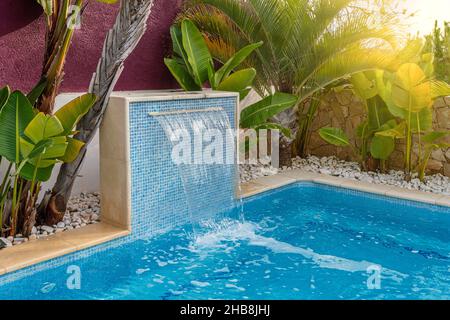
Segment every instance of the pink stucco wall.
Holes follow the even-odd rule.
[[[9,84],[13,89],[28,90],[39,80],[43,54],[45,30],[43,17],[39,7],[34,0],[0,0],[0,87]],[[139,46],[126,62],[126,68],[116,88],[118,90],[161,89],[176,86],[163,63],[163,58],[170,49],[170,39],[168,30],[183,0],[155,0],[155,4],[149,20],[149,27]],[[81,92],[87,89],[92,74],[95,70],[101,51],[106,31],[113,25],[118,6],[108,6],[91,0],[84,14],[82,28],[76,31],[65,69],[65,76],[62,88],[63,92]]]

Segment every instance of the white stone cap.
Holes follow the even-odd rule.
[[[175,90],[156,90],[134,91],[119,91],[111,93],[111,98],[123,98],[129,102],[152,101],[174,100],[189,99],[214,98],[229,97],[234,97],[238,98],[239,94],[235,92],[215,91],[207,89],[202,91],[198,91],[188,92],[181,90],[177,89]]]
[[[238,98],[239,94],[236,92],[216,91],[209,89],[205,89],[202,91],[197,91],[187,92],[180,89],[169,89],[165,90],[150,90],[128,91],[115,91],[111,94],[110,98],[121,98],[129,102],[148,101],[176,100],[185,99],[213,98],[228,97],[234,97]],[[57,96],[57,101],[59,105],[64,104],[77,97],[85,93],[84,92],[72,93],[62,93]]]

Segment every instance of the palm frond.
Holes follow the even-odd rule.
[[[298,92],[300,87],[315,82],[310,80],[324,64],[336,59],[339,54],[358,47],[364,50],[376,44],[392,48],[395,44],[396,33],[388,19],[378,20],[363,10],[359,10],[355,0],[225,0],[188,0],[182,16],[192,19],[204,33],[216,59],[222,60],[228,58],[233,49],[254,42],[263,41],[264,45],[250,58],[252,65],[257,71],[255,85],[260,93],[275,90],[287,92]],[[374,65],[374,60],[368,56],[369,61],[364,65]]]

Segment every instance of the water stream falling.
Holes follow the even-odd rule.
[[[231,128],[229,119],[225,111],[221,108],[210,108],[201,110],[175,111],[155,113],[151,113],[157,120],[163,129],[168,139],[172,144],[172,160],[178,167],[185,192],[191,221],[195,237],[205,233],[219,230],[230,226],[230,223],[243,222],[243,210],[237,210],[241,202],[236,201],[236,189],[238,176],[237,169],[235,137]]]

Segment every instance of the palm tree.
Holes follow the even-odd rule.
[[[188,18],[195,22],[205,35],[211,51],[218,61],[225,61],[239,48],[249,43],[263,41],[264,45],[246,62],[257,70],[254,88],[260,96],[276,91],[295,94],[299,97],[296,106],[279,114],[275,119],[280,124],[291,129],[295,138],[306,139],[305,123],[309,108],[316,108],[317,104],[311,102],[326,87],[354,73],[380,67],[386,67],[388,60],[388,53],[394,48],[396,39],[393,24],[396,20],[386,15],[374,15],[366,8],[358,7],[356,0],[187,0],[186,10],[182,12],[179,18]],[[294,139],[283,136],[280,142],[280,164],[289,166]]]

